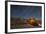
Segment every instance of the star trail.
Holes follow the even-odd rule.
[[[11,17],[20,16],[24,18],[27,18],[31,16],[32,17],[33,16],[37,18],[41,19],[42,15],[41,17],[42,11],[41,10],[41,6],[29,6],[17,5],[11,5],[11,14],[10,12]]]

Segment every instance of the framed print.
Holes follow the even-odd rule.
[[[16,32],[14,33],[19,32],[32,32],[45,31],[45,10],[44,12],[45,8],[45,3],[35,2],[24,2],[20,1],[22,2],[18,1],[19,2],[15,1],[14,2],[12,1],[10,2],[6,2],[5,5],[5,32]]]

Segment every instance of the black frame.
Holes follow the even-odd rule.
[[[21,1],[5,1],[5,33],[20,33],[31,32],[40,32],[45,31],[45,3],[39,2],[33,2]],[[7,3],[10,2],[18,2],[29,3],[41,4],[44,4],[44,30],[33,31],[29,31],[17,32],[7,32]]]

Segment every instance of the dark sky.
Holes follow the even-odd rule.
[[[11,17],[20,16],[20,17],[27,18],[31,16],[31,17],[34,16],[37,18],[40,18],[41,20],[41,6],[27,6],[15,5],[11,5]]]

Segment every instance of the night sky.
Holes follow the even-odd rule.
[[[11,14],[10,12],[11,16],[12,17],[19,16],[24,18],[28,18],[33,16],[37,18],[41,19],[41,15],[42,11],[41,10],[41,6],[28,6],[16,5],[11,5]]]

